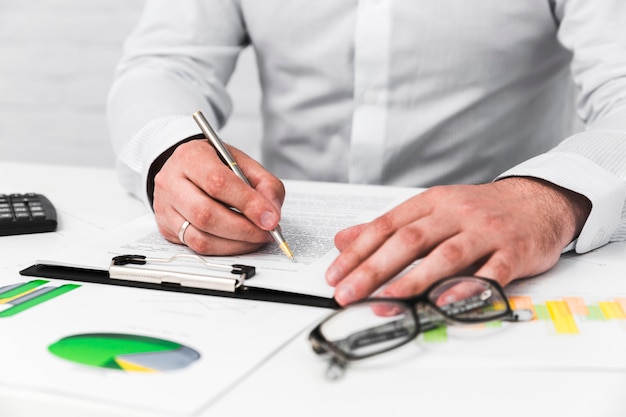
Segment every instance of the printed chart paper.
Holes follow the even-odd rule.
[[[9,283],[5,278],[0,281],[0,332],[0,385],[28,391],[36,398],[37,393],[55,395],[69,399],[117,406],[121,408],[171,416],[195,414],[205,409],[226,389],[244,377],[310,324],[328,312],[323,309],[218,297],[160,292],[95,284],[68,285],[65,281],[35,280],[19,276]]]

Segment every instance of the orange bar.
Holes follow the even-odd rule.
[[[616,302],[619,304],[622,309],[622,310],[626,312],[626,298],[616,298],[615,301]]]
[[[571,312],[576,315],[580,316],[585,317],[589,316],[589,310],[585,303],[583,299],[579,297],[566,297],[562,299],[564,300],[567,304]]]

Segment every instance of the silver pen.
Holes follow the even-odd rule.
[[[249,182],[235,160],[222,141],[203,115],[201,111],[196,111],[192,116],[209,142],[214,148],[223,161],[242,181],[251,186],[250,182]],[[294,256],[290,248],[281,233],[280,226],[269,232],[280,248],[289,259],[294,260]]]

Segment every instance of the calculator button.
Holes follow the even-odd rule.
[[[44,195],[33,193],[14,193],[12,194],[0,194],[0,236],[54,231],[57,226],[56,210],[50,201]]]

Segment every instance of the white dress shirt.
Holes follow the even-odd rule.
[[[109,98],[108,113],[121,181],[131,192],[146,201],[146,181],[151,162],[172,145],[200,132],[190,115],[200,108],[214,124],[222,127],[233,106],[225,89],[242,49],[251,45],[256,54],[263,97],[261,110],[263,117],[262,162],[267,169],[282,179],[301,179],[426,187],[438,184],[487,182],[505,176],[529,176],[542,178],[586,196],[592,201],[592,210],[575,247],[580,253],[626,237],[626,12],[625,0],[474,0],[470,3],[457,0],[318,0],[311,2],[292,0],[147,0],[140,23],[128,40]],[[576,87],[576,110],[587,129],[570,137],[574,109],[572,86]]]

